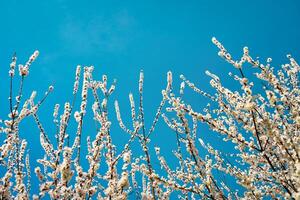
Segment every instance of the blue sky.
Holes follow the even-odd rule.
[[[119,99],[121,109],[125,114],[129,114],[128,93],[132,91],[136,93],[139,71],[143,68],[145,75],[145,101],[146,123],[150,124],[161,98],[161,91],[165,86],[165,78],[168,70],[173,71],[175,83],[179,83],[179,75],[183,74],[203,89],[210,91],[208,80],[204,73],[206,68],[219,75],[228,86],[233,86],[225,74],[234,69],[217,56],[217,49],[211,42],[211,37],[216,36],[235,57],[240,57],[243,46],[247,45],[254,56],[260,56],[261,58],[272,57],[275,64],[281,64],[286,61],[285,55],[291,53],[295,58],[299,58],[299,36],[300,2],[295,0],[279,1],[268,0],[262,1],[257,0],[247,1],[240,0],[228,1],[205,0],[191,1],[109,1],[92,0],[86,1],[64,0],[42,1],[11,1],[0,1],[0,102],[1,106],[0,117],[5,116],[8,111],[8,69],[11,56],[16,50],[19,63],[24,63],[34,50],[38,49],[40,53],[38,60],[33,64],[29,76],[25,84],[25,96],[29,96],[31,90],[37,90],[41,96],[50,84],[54,85],[55,91],[46,102],[39,114],[49,133],[53,127],[46,121],[51,119],[53,104],[70,101],[75,70],[77,64],[95,66],[95,77],[100,78],[103,73],[107,74],[110,79],[116,78],[118,82],[114,99]],[[29,143],[34,158],[39,157],[39,138],[36,129],[32,129],[29,125],[24,125],[23,137],[30,138]],[[159,123],[159,129],[153,139],[152,145],[162,145],[167,151],[173,146],[164,142],[172,137],[163,123]],[[206,104],[205,99],[189,92],[188,101],[200,108]],[[203,127],[198,133],[209,141],[218,144],[215,140],[216,135],[208,135],[207,128]],[[122,145],[129,138],[116,127],[114,136]],[[85,127],[88,133],[92,127]]]

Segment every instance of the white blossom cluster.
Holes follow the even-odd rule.
[[[163,95],[167,100],[169,107],[165,110],[169,113],[175,113],[177,117],[170,119],[166,114],[162,115],[167,125],[174,130],[178,138],[178,150],[174,152],[179,161],[180,168],[171,171],[157,148],[157,154],[162,166],[168,174],[168,178],[160,183],[167,181],[174,183],[170,187],[177,191],[179,182],[189,183],[190,188],[185,184],[185,189],[194,189],[190,193],[199,194],[201,198],[222,199],[261,199],[265,198],[280,199],[300,199],[300,181],[299,177],[300,153],[300,99],[299,76],[300,67],[291,54],[287,56],[289,63],[276,70],[272,65],[272,61],[269,57],[265,65],[249,56],[249,49],[245,46],[242,58],[236,61],[232,57],[217,39],[213,37],[212,42],[220,49],[218,54],[237,69],[237,75],[229,74],[241,86],[241,90],[233,91],[223,86],[219,77],[209,71],[205,72],[211,79],[210,84],[216,92],[213,96],[199,89],[191,82],[181,75],[182,82],[180,88],[180,95],[176,96],[172,91],[163,91]],[[222,152],[222,147],[215,148],[196,137],[197,121],[208,125],[211,129],[222,137],[224,141],[230,141],[235,149],[229,157]],[[197,111],[184,101],[183,92],[185,85],[201,95],[207,97],[210,102],[204,111]],[[233,177],[245,192],[241,193],[237,192],[221,179],[214,178],[212,171],[218,171]],[[207,149],[208,155],[203,159],[198,155],[201,148]],[[184,158],[182,151],[183,146],[191,157]],[[253,83],[262,83],[262,87]],[[250,75],[248,71],[254,71]],[[183,170],[188,171],[186,175]]]
[[[218,76],[208,71],[205,72],[211,79],[210,84],[215,91],[213,95],[200,89],[192,82],[182,75],[178,96],[174,90],[172,72],[167,72],[167,84],[162,93],[162,98],[150,126],[146,127],[143,100],[144,86],[144,72],[140,72],[137,97],[129,93],[130,115],[125,118],[131,118],[131,125],[127,126],[123,121],[118,100],[114,101],[117,122],[123,131],[130,136],[124,147],[117,147],[113,141],[111,131],[113,123],[109,112],[111,96],[115,90],[116,79],[110,84],[106,74],[99,81],[93,78],[94,66],[76,67],[72,101],[55,105],[53,115],[54,130],[45,130],[37,112],[54,88],[50,86],[41,100],[36,101],[37,94],[34,90],[28,99],[23,99],[23,83],[29,72],[29,67],[39,54],[36,50],[24,66],[19,64],[20,86],[14,99],[13,86],[17,56],[13,56],[9,71],[10,83],[10,112],[7,120],[0,120],[0,132],[5,138],[0,144],[0,199],[107,199],[111,200],[134,199],[152,200],[177,198],[178,199],[263,199],[267,198],[278,199],[300,199],[300,112],[299,66],[293,57],[288,55],[289,63],[284,65],[279,69],[273,68],[270,57],[264,65],[251,57],[248,48],[244,47],[241,59],[235,61],[217,38],[211,40],[219,49],[219,55],[238,70],[236,74],[230,72],[229,76],[240,85],[240,90],[234,91],[224,86]],[[35,120],[39,133],[41,146],[45,155],[35,162],[35,175],[39,182],[39,191],[31,191],[30,157],[27,150],[28,142],[19,135],[19,123],[27,117],[31,117]],[[160,118],[173,131],[173,141],[177,148],[173,150],[173,164],[165,156],[162,148],[158,146],[153,149],[150,147],[151,137],[160,137],[155,129]],[[229,142],[233,148],[231,154],[226,154],[221,147],[213,147],[202,139],[199,133],[199,124],[207,125],[215,133],[210,133],[213,137],[219,134],[225,142]],[[208,99],[209,104],[201,111],[185,102],[185,91],[188,87]],[[95,125],[95,133],[83,139],[84,125],[89,120],[89,112]],[[224,179],[226,175],[236,181],[242,191],[237,190]],[[138,142],[142,153],[133,152],[131,147],[133,142]],[[51,141],[50,132],[55,133],[55,140]],[[75,128],[71,127],[73,122]]]
[[[6,120],[0,120],[0,134],[5,135],[0,143],[0,164],[1,170],[4,174],[1,173],[0,194],[0,199],[28,199],[31,186],[30,179],[30,174],[29,155],[26,151],[27,141],[19,137],[19,125],[26,117],[35,115],[42,102],[34,103],[37,92],[33,91],[30,97],[21,103],[24,79],[28,75],[30,66],[39,54],[36,50],[26,63],[25,65],[19,65],[19,74],[21,78],[19,82],[19,88],[14,99],[13,96],[13,82],[15,74],[15,69],[17,58],[15,53],[13,57],[9,69],[10,84],[9,108],[10,112]],[[44,98],[52,91],[53,87],[50,86],[44,97]]]
[[[104,75],[101,81],[94,81],[92,75],[93,67],[84,67],[82,71],[80,66],[77,66],[73,91],[73,98],[72,102],[66,102],[61,111],[59,103],[55,105],[53,115],[53,121],[56,127],[55,136],[57,141],[51,141],[49,136],[44,128],[37,111],[49,94],[54,89],[51,85],[41,100],[35,103],[37,93],[33,91],[30,98],[24,101],[23,106],[21,100],[24,80],[29,72],[29,67],[39,54],[37,50],[25,65],[20,65],[20,88],[17,95],[15,106],[13,99],[13,80],[16,62],[16,55],[13,56],[9,74],[11,79],[10,90],[10,112],[8,120],[1,120],[0,129],[1,134],[5,134],[5,140],[1,141],[0,152],[1,181],[0,182],[0,199],[77,199],[127,199],[128,194],[132,191],[129,183],[129,179],[131,172],[131,156],[130,143],[134,140],[136,133],[139,129],[139,124],[136,125],[128,142],[119,154],[112,140],[110,130],[111,122],[108,115],[107,103],[115,88],[116,80],[108,87],[108,78]],[[26,150],[27,145],[27,141],[19,137],[19,125],[22,120],[28,116],[32,116],[36,123],[40,133],[40,140],[41,146],[44,151],[44,157],[37,160],[34,171],[36,176],[39,181],[39,191],[31,191],[31,179],[29,158],[29,154]],[[87,153],[85,157],[81,158],[82,133],[84,120],[88,107],[88,97],[89,91],[92,91],[94,101],[92,105],[91,110],[96,126],[96,135],[87,137]],[[83,70],[83,75],[80,104],[79,110],[76,111],[74,107],[81,80],[81,73]],[[74,119],[77,125],[74,133],[71,135],[70,120]],[[88,160],[88,166],[81,164],[83,159]],[[100,167],[107,169],[105,173],[100,173]],[[34,196],[30,196],[33,192]]]

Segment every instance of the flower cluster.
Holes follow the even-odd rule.
[[[244,47],[244,53],[241,59],[236,61],[215,37],[211,41],[220,49],[218,54],[238,70],[238,74],[228,74],[241,85],[241,90],[233,91],[223,86],[219,77],[209,71],[205,72],[211,79],[210,84],[217,93],[211,95],[199,89],[182,75],[182,83],[180,89],[180,94],[177,98],[173,92],[163,92],[170,106],[166,111],[176,113],[177,119],[170,120],[165,114],[163,117],[168,126],[175,131],[177,135],[181,135],[178,144],[179,149],[182,143],[192,158],[183,159],[180,148],[175,154],[178,158],[180,166],[184,163],[199,167],[191,175],[198,175],[205,189],[201,192],[196,190],[202,186],[193,187],[195,194],[200,194],[203,198],[207,197],[215,199],[261,199],[268,196],[274,199],[300,199],[299,159],[300,128],[299,120],[300,114],[300,100],[299,75],[300,67],[293,57],[288,55],[289,62],[276,71],[271,65],[272,59],[268,58],[265,65],[250,57],[248,48]],[[219,147],[214,148],[199,138],[200,146],[196,147],[197,139],[192,132],[196,132],[197,121],[208,125],[211,130],[220,134],[224,141],[230,141],[235,148],[230,156],[225,155]],[[192,106],[184,102],[183,92],[184,84],[196,92],[208,98],[210,102],[203,112],[194,110]],[[220,179],[214,179],[212,171],[218,171],[232,176],[245,192],[241,195]],[[179,170],[171,171],[165,167],[168,173],[179,180],[183,175]],[[200,158],[198,152],[200,147],[204,148],[208,153],[204,160]],[[254,76],[246,75],[246,71],[250,70],[249,65],[253,67],[255,71]],[[253,82],[263,82],[263,87],[256,86]],[[162,166],[166,166],[163,157],[159,156]],[[190,178],[189,183],[197,182],[194,178]],[[190,118],[193,124],[190,128]],[[187,167],[186,171],[191,171]]]
[[[40,101],[36,100],[37,92],[33,91],[28,99],[22,99],[24,80],[29,73],[29,68],[40,52],[36,51],[24,65],[19,65],[20,82],[19,90],[14,98],[13,85],[17,58],[14,53],[9,71],[10,83],[9,109],[8,120],[0,120],[0,132],[5,140],[0,142],[0,199],[41,199],[45,198],[58,199],[111,199],[123,200],[131,198],[147,200],[172,199],[176,195],[178,199],[262,199],[266,198],[279,199],[300,199],[300,99],[299,76],[300,67],[292,56],[288,55],[289,64],[285,64],[279,69],[272,67],[272,59],[267,59],[266,64],[252,58],[247,47],[243,48],[243,56],[236,61],[217,39],[213,37],[212,41],[219,50],[218,54],[234,67],[237,73],[229,73],[229,77],[240,85],[240,90],[233,91],[222,84],[221,78],[209,71],[204,72],[211,78],[210,83],[215,93],[211,94],[200,89],[183,75],[180,76],[181,82],[178,96],[174,89],[172,72],[168,72],[166,86],[162,91],[162,98],[149,127],[145,127],[144,100],[144,74],[141,70],[138,82],[138,95],[129,94],[130,115],[125,118],[131,118],[130,127],[123,122],[119,101],[114,101],[116,121],[129,138],[124,146],[118,148],[112,140],[111,128],[114,123],[109,112],[112,95],[116,88],[116,80],[110,81],[105,74],[100,80],[94,80],[93,74],[94,66],[76,67],[72,101],[54,105],[53,122],[56,128],[54,141],[51,140],[40,118],[38,111],[54,88],[50,86]],[[27,151],[28,142],[20,137],[19,124],[27,117],[32,117],[36,123],[39,133],[41,146],[45,155],[34,162],[34,173],[39,182],[39,191],[31,191],[31,170],[29,153]],[[170,163],[159,146],[151,148],[151,138],[158,134],[155,130],[161,118],[172,132],[176,148],[173,152],[175,162]],[[198,134],[199,124],[207,125],[211,130],[211,136],[218,135],[233,147],[231,153],[227,154],[222,148],[205,142]],[[208,105],[201,111],[185,102],[185,90],[189,88],[209,101]],[[91,119],[95,125],[95,133],[83,138],[84,126]],[[225,180],[225,176],[231,177],[239,186],[239,191]],[[138,143],[142,153],[133,152],[131,146],[133,142]],[[255,72],[248,76],[250,70]],[[263,83],[260,87],[256,82]]]

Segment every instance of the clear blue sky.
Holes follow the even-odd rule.
[[[146,123],[150,123],[161,98],[161,91],[165,86],[166,71],[172,70],[177,83],[181,73],[205,90],[209,90],[208,79],[203,72],[207,69],[216,73],[226,80],[226,74],[233,69],[217,56],[217,50],[211,42],[211,36],[217,37],[235,57],[240,57],[243,46],[247,45],[254,56],[258,56],[262,58],[273,57],[274,63],[280,64],[285,61],[285,54],[290,53],[299,59],[299,36],[300,2],[295,0],[278,1],[270,0],[261,1],[257,0],[248,1],[238,0],[233,1],[213,0],[183,1],[110,1],[94,0],[86,1],[64,0],[42,1],[11,1],[0,1],[0,103],[1,107],[0,116],[5,116],[8,111],[8,69],[11,56],[16,50],[19,63],[24,63],[32,52],[37,49],[41,52],[37,61],[32,66],[29,77],[25,83],[25,97],[29,96],[31,90],[37,90],[39,94],[43,94],[50,84],[54,85],[55,91],[45,103],[39,114],[49,134],[53,133],[53,127],[49,122],[54,104],[70,101],[75,70],[77,64],[95,66],[95,77],[100,78],[103,73],[107,74],[110,79],[117,78],[118,82],[116,93],[113,97],[119,99],[121,108],[124,114],[129,114],[128,93],[137,91],[138,72],[143,69],[145,73],[145,101]],[[33,158],[40,157],[39,137],[36,129],[32,128],[28,125],[24,125],[23,136],[29,139],[29,143]],[[167,152],[172,146],[164,141],[175,140],[164,124],[159,123],[160,131],[156,131],[151,145],[162,145]],[[120,144],[124,144],[128,137],[116,127],[113,134]],[[193,104],[204,105],[205,99],[191,93],[188,99]],[[215,135],[209,135],[205,127],[198,132],[213,143]],[[89,132],[91,127],[87,124],[85,135]]]

